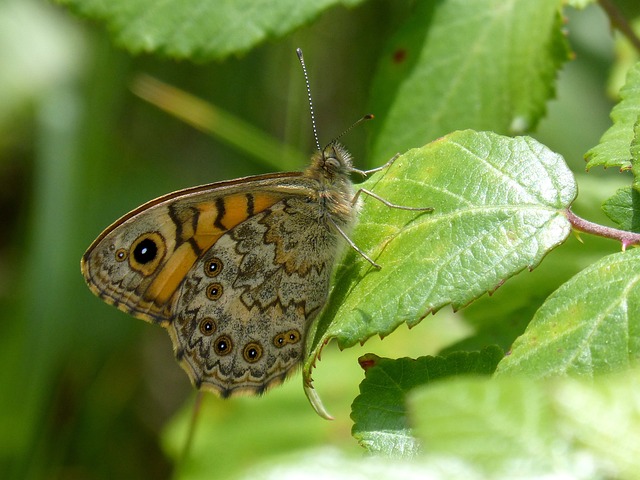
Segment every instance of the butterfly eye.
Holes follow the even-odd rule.
[[[201,321],[199,326],[200,330],[200,331],[203,335],[208,336],[212,335],[216,330],[217,329],[216,324],[211,318],[207,317],[202,320]]]
[[[162,261],[164,257],[166,249],[166,244],[162,236],[156,232],[149,232],[138,237],[133,243],[130,248],[128,257],[130,267],[146,276],[151,275],[155,271]]]
[[[223,356],[229,354],[232,350],[233,345],[230,337],[226,335],[222,335],[215,340],[214,345],[214,350],[217,355]]]
[[[206,293],[207,297],[211,300],[215,300],[219,299],[222,294],[223,288],[221,284],[217,283],[213,283],[207,286]]]
[[[115,253],[115,258],[117,262],[121,262],[127,259],[127,250],[122,248],[119,248]]]
[[[222,269],[223,265],[220,259],[214,257],[209,259],[205,262],[204,269],[204,273],[209,277],[214,277],[219,274]]]
[[[339,170],[340,166],[340,165],[339,161],[335,158],[331,157],[327,157],[325,160],[325,169],[335,171]]]
[[[254,363],[258,361],[262,356],[262,348],[259,344],[255,342],[251,342],[245,346],[243,352],[243,356],[246,361],[250,363]]]

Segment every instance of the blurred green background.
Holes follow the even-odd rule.
[[[0,478],[169,478],[186,439],[182,420],[191,414],[195,393],[173,357],[169,339],[162,329],[131,318],[95,298],[85,285],[79,269],[80,256],[93,239],[116,218],[147,200],[176,189],[273,170],[258,156],[251,156],[172,117],[131,93],[131,85],[140,74],[147,74],[185,90],[251,124],[283,144],[294,147],[304,159],[314,147],[302,75],[294,48],[303,47],[310,74],[321,143],[331,140],[367,111],[369,87],[383,43],[403,19],[412,2],[371,1],[356,9],[335,8],[288,38],[265,43],[245,56],[203,66],[140,55],[134,58],[114,45],[101,25],[78,18],[64,9],[39,0],[0,0],[0,269],[0,391]],[[362,375],[355,359],[369,350],[383,356],[416,356],[434,353],[469,334],[473,328],[447,309],[410,331],[403,327],[382,342],[377,339],[345,352],[327,348],[313,378],[336,422],[325,422],[308,406],[298,376],[263,398],[222,401],[206,394],[196,429],[207,456],[197,458],[223,478],[281,453],[302,452],[315,446],[331,446],[357,455],[360,450],[350,435],[349,407]],[[582,187],[577,212],[594,221],[604,221],[598,204],[628,180],[615,171],[584,174],[583,156],[610,124],[608,115],[613,102],[605,93],[611,88],[614,47],[606,19],[596,6],[568,13],[569,38],[577,57],[559,74],[558,99],[549,103],[549,115],[533,136],[567,158]],[[366,167],[367,126],[363,126],[343,138],[359,167]],[[617,250],[616,244],[586,240],[597,252]],[[252,135],[239,127],[238,135]],[[580,265],[571,265],[568,276]]]

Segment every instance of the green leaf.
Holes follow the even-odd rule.
[[[535,313],[549,295],[572,277],[589,265],[607,255],[619,251],[619,244],[603,238],[593,236],[585,237],[586,242],[579,241],[577,237],[571,235],[562,247],[552,251],[536,269],[528,275],[517,275],[491,295],[482,296],[464,309],[464,322],[474,330],[473,334],[446,347],[440,354],[461,350],[471,351],[480,349],[487,345],[498,345],[506,351],[510,349],[516,339],[523,334]],[[578,203],[585,203],[581,195],[571,207],[576,208]],[[592,208],[600,208],[593,203]]]
[[[360,395],[353,401],[351,418],[355,421],[351,432],[362,446],[371,452],[401,457],[413,457],[420,451],[420,445],[412,435],[407,419],[405,407],[405,398],[408,392],[418,386],[429,384],[436,380],[462,374],[470,374],[489,375],[493,373],[499,361],[505,355],[499,347],[489,347],[480,352],[457,352],[444,357],[430,357],[391,359],[381,358],[371,354],[361,357],[360,362],[365,370],[365,378],[360,385]]]
[[[218,59],[245,52],[267,39],[281,37],[316,18],[325,10],[335,5],[355,6],[364,0],[322,0],[318,1],[282,0],[275,2],[267,0],[198,0],[167,1],[142,0],[57,0],[88,17],[104,21],[113,34],[117,42],[133,53],[154,52],[176,58],[188,58],[199,61]]]
[[[513,0],[451,0],[443,2],[418,2],[417,10],[391,40],[382,55],[373,84],[370,109],[379,120],[371,128],[375,129],[371,148],[374,161],[380,162],[409,147],[418,146],[455,130],[469,128],[507,134],[521,134],[534,128],[545,112],[545,104],[554,94],[554,80],[560,67],[568,58],[568,46],[562,30],[561,0],[539,0],[532,2]]]
[[[640,62],[628,71],[625,85],[620,91],[620,101],[613,109],[611,113],[613,124],[603,135],[598,145],[593,148],[586,154],[587,164],[587,169],[597,166],[608,167],[617,167],[621,169],[630,169],[632,157],[630,149],[634,138],[634,126],[638,121],[640,114]]]
[[[640,469],[640,397],[637,393],[640,388],[640,374],[636,370],[619,376],[601,377],[595,382],[580,382],[566,378],[542,381],[518,378],[482,379],[458,379],[446,380],[416,391],[409,397],[408,405],[415,434],[425,446],[430,455],[426,457],[443,456],[467,462],[486,478],[512,478],[516,464],[518,478],[539,478],[544,475],[554,473],[560,478],[609,478],[634,479]]]
[[[425,452],[433,454],[448,454],[465,459],[491,472],[499,473],[501,464],[516,460],[523,461],[518,472],[541,473],[549,470],[558,459],[559,452],[554,452],[554,419],[549,398],[544,390],[533,383],[518,379],[503,381],[473,378],[469,379],[456,378],[415,391],[407,400],[415,435],[425,444]]]
[[[332,479],[341,480],[363,480],[367,479],[384,480],[413,479],[464,480],[481,480],[474,469],[450,459],[434,459],[428,462],[373,456],[360,456],[347,455],[343,452],[334,448],[325,447],[311,450],[301,453],[297,452],[293,454],[285,455],[271,462],[251,463],[251,468],[241,476],[231,478],[231,480],[276,480],[289,479],[322,480]],[[210,475],[199,477],[203,479],[210,479]]]
[[[564,212],[576,195],[576,187],[572,175],[561,157],[529,137],[509,138],[490,133],[465,131],[454,133],[419,149],[410,150],[391,166],[362,185],[391,202],[408,206],[434,206],[434,213],[420,213],[389,208],[373,198],[365,198],[359,224],[352,234],[353,242],[383,267],[378,271],[350,248],[335,272],[332,292],[323,313],[311,329],[308,347],[309,353],[304,367],[306,387],[311,385],[311,370],[324,344],[335,337],[342,349],[364,341],[373,335],[386,336],[404,321],[412,327],[428,314],[448,304],[458,309],[484,293],[492,290],[523,269],[535,267],[550,250],[564,241],[571,229]]]
[[[620,229],[636,232],[640,232],[640,192],[632,187],[627,187],[617,190],[616,194],[606,200],[603,204],[603,210],[611,220],[615,222]]]
[[[640,249],[633,250],[607,256],[579,273],[550,296],[537,312],[526,331],[514,344],[511,353],[499,365],[496,375],[524,374],[534,377],[543,377],[555,375],[572,375],[589,376],[623,369],[637,364],[640,357]]]
[[[583,9],[587,7],[592,4],[596,3],[596,0],[566,0],[566,4],[577,9]]]

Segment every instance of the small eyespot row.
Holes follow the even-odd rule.
[[[222,356],[228,355],[233,349],[233,344],[231,338],[227,335],[220,335],[213,343],[213,347],[216,354]]]
[[[254,363],[258,361],[262,356],[263,352],[262,348],[260,344],[256,342],[250,342],[244,347],[243,352],[243,359],[249,363]]]
[[[301,336],[298,330],[292,329],[285,332],[281,332],[274,337],[273,343],[277,348],[281,348],[285,346],[290,344],[294,344],[300,341]]]
[[[223,290],[223,286],[219,283],[212,283],[207,286],[206,291],[206,295],[209,300],[217,300],[221,297]]]
[[[214,320],[209,317],[205,317],[200,321],[199,326],[200,332],[205,336],[209,336],[213,334],[217,330],[217,326]]]
[[[204,272],[206,276],[210,277],[214,277],[218,275],[222,271],[223,265],[222,261],[218,257],[213,257],[206,260],[204,264]]]

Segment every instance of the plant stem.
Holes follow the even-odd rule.
[[[622,13],[617,7],[612,0],[599,0],[598,2],[609,18],[612,27],[618,29],[631,43],[636,50],[640,53],[640,38],[635,33],[630,25]]]
[[[633,245],[640,244],[640,234],[632,232],[617,229],[605,226],[588,221],[576,215],[570,209],[566,209],[566,216],[573,228],[579,231],[595,235],[620,241],[621,242],[623,251],[629,246]]]

